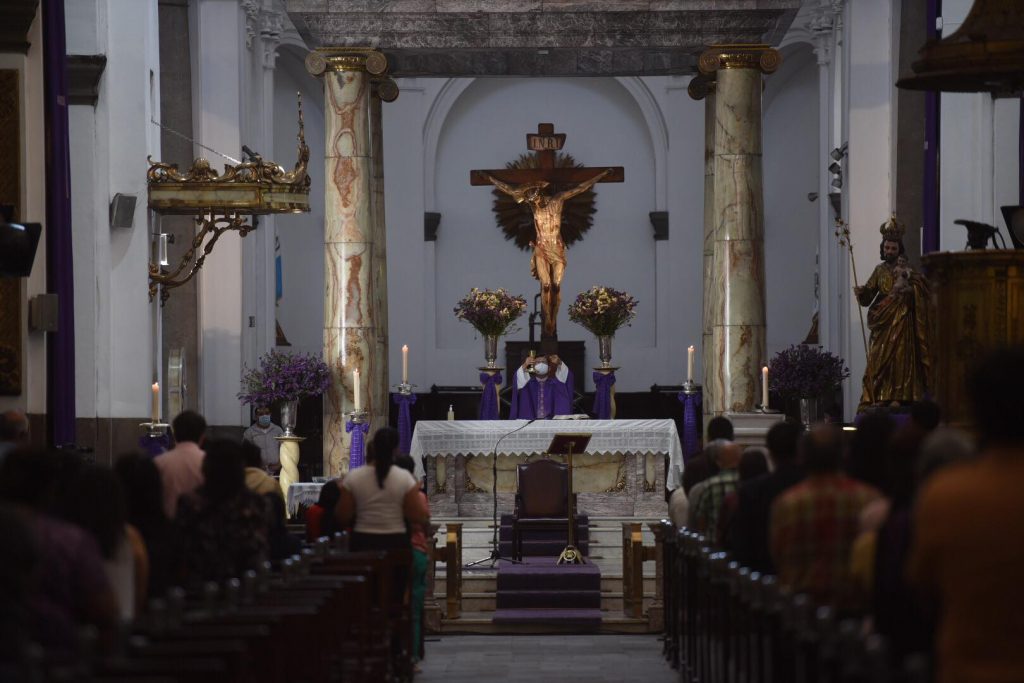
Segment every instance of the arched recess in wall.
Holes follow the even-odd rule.
[[[795,41],[782,46],[783,61],[779,70],[767,78],[763,104],[763,174],[764,196],[767,330],[769,358],[783,348],[803,341],[811,327],[813,316],[818,307],[816,294],[827,287],[817,280],[817,256],[819,249],[819,202],[828,200],[818,195],[823,154],[819,150],[819,97],[818,68],[811,44]]]
[[[616,81],[630,94],[640,111],[646,123],[654,158],[655,192],[655,206],[650,210],[657,211],[665,210],[667,191],[667,160],[669,145],[668,130],[661,107],[643,80],[637,77],[615,77]],[[453,78],[446,81],[429,106],[423,129],[424,153],[424,195],[427,211],[437,211],[435,169],[439,139],[453,107],[462,95],[475,83],[476,79],[468,78]]]

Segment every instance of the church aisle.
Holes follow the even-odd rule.
[[[662,657],[660,637],[653,635],[578,635],[566,636],[554,634],[531,636],[446,636],[427,642],[427,658],[422,662],[423,673],[416,676],[417,683],[473,683],[486,682],[542,683],[556,680],[562,683],[590,683],[632,681],[643,681],[647,683],[668,683],[679,678]]]

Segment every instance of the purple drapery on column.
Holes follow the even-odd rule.
[[[925,100],[925,141],[924,160],[922,232],[922,254],[940,250],[940,198],[939,194],[940,172],[940,153],[941,93],[936,91],[924,92]],[[941,29],[937,29],[937,17],[941,15],[941,0],[928,0],[926,14],[928,23],[926,32],[929,39],[941,39]]]
[[[349,470],[362,466],[365,462],[364,438],[369,429],[369,423],[361,423],[357,424],[349,420],[346,424],[346,432],[352,433],[352,438],[350,447]]]
[[[482,394],[479,407],[479,420],[495,420],[500,419],[499,407],[496,387],[502,383],[503,378],[501,372],[480,372],[479,379],[483,386]]]
[[[44,107],[46,131],[46,223],[45,227],[47,291],[58,296],[58,332],[49,333],[47,341],[47,409],[50,442],[55,445],[75,443],[75,396],[74,307],[69,152],[69,125],[68,121],[65,40],[64,0],[44,0],[42,9],[44,60]],[[23,215],[22,220],[33,220]]]
[[[412,423],[410,413],[410,406],[416,402],[416,398],[415,394],[410,394],[392,393],[393,402],[399,406],[398,427],[400,438],[399,446],[401,454],[409,454],[412,434]]]
[[[699,438],[700,430],[697,417],[699,409],[702,403],[702,393],[698,391],[693,393],[679,392],[678,399],[684,404],[683,435],[682,444],[683,450],[684,464],[699,452]]]
[[[604,420],[612,418],[611,403],[611,390],[616,381],[614,372],[605,373],[596,371],[592,374],[596,389],[593,410],[596,418]]]

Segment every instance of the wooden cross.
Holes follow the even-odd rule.
[[[486,175],[488,174],[503,182],[517,185],[544,180],[554,184],[577,184],[588,180],[608,167],[591,167],[571,168],[555,166],[556,152],[562,149],[567,134],[555,133],[553,123],[539,123],[537,134],[527,133],[527,149],[538,153],[540,168],[519,169],[470,170],[470,182],[472,186],[487,186],[491,184]],[[598,182],[624,182],[624,167],[610,167],[614,170]]]

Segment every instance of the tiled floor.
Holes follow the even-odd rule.
[[[416,683],[479,683],[502,682],[525,683],[592,683],[634,681],[646,683],[667,683],[677,681],[678,677],[661,656],[661,641],[655,635],[501,636],[444,636],[426,643],[427,657],[422,663],[423,673],[416,677]]]

